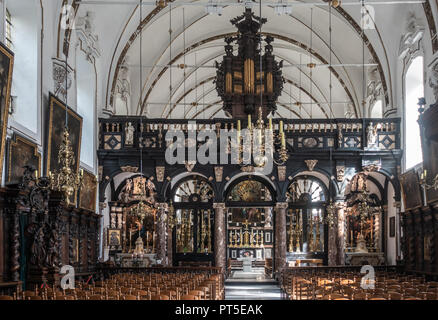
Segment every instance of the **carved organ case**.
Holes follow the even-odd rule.
[[[282,76],[282,62],[277,62],[273,53],[273,48],[271,44],[274,40],[272,37],[268,36],[264,38],[265,43],[264,54],[260,58],[261,53],[260,44],[261,37],[259,33],[260,26],[267,22],[266,19],[255,16],[251,9],[247,8],[244,14],[229,21],[238,29],[237,36],[225,38],[226,43],[225,50],[226,54],[220,64],[216,63],[217,72],[216,81],[216,90],[224,103],[223,108],[226,113],[230,114],[234,118],[244,118],[247,114],[251,114],[255,116],[260,104],[260,95],[263,96],[262,108],[264,118],[272,111],[276,110],[276,101],[282,90],[284,80]],[[232,42],[236,42],[238,46],[238,51],[237,56],[233,54]],[[262,70],[260,70],[260,60],[262,60]]]

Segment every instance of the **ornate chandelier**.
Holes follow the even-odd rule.
[[[278,134],[273,131],[272,118],[269,118],[269,126],[266,125],[263,119],[269,114],[273,114],[276,109],[276,102],[282,91],[284,80],[282,76],[282,62],[276,62],[273,53],[273,48],[271,44],[274,40],[271,36],[265,37],[266,46],[262,56],[262,45],[261,26],[268,20],[254,15],[250,8],[246,8],[245,13],[231,20],[232,24],[238,28],[237,36],[225,38],[226,45],[225,50],[226,54],[220,64],[216,63],[217,72],[216,81],[216,89],[223,102],[223,110],[230,116],[237,119],[237,146],[239,154],[237,161],[240,165],[247,165],[251,163],[251,149],[257,146],[253,153],[253,162],[256,167],[264,167],[267,161],[266,152],[272,153],[274,162],[278,165],[282,165],[288,160],[288,156],[283,128],[283,121],[280,121]],[[247,129],[243,137],[241,131],[241,119],[248,118]],[[237,42],[238,48],[237,56],[233,54],[233,42]],[[251,121],[251,116],[258,117],[254,127]]]
[[[248,126],[246,132],[246,137],[242,137],[241,128],[241,121],[237,119],[237,144],[239,155],[238,162],[241,166],[249,163],[251,159],[247,159],[250,157],[253,139],[256,139],[256,144],[260,147],[253,153],[254,159],[254,165],[257,167],[263,167],[267,161],[266,152],[273,151],[273,160],[275,164],[280,165],[284,164],[288,159],[289,157],[286,146],[285,134],[283,128],[283,121],[279,121],[279,128],[278,133],[274,132],[272,118],[269,118],[268,126],[266,126],[262,117],[262,108],[259,106],[258,118],[254,128],[251,122],[251,114],[248,115]]]
[[[75,163],[75,159],[71,144],[69,137],[69,133],[66,126],[63,133],[63,141],[60,147],[58,155],[58,161],[62,166],[61,170],[53,172],[49,171],[49,183],[51,189],[63,192],[67,205],[71,204],[70,203],[70,199],[75,193],[82,185],[83,175],[83,169],[80,170],[79,176],[75,171],[73,167]]]
[[[276,110],[276,102],[282,91],[284,80],[282,76],[282,62],[275,61],[275,56],[272,54],[273,48],[271,44],[274,40],[271,36],[266,36],[264,40],[266,44],[263,57],[262,55],[262,36],[260,30],[262,25],[268,21],[264,18],[258,17],[254,15],[250,8],[246,8],[245,13],[229,21],[238,28],[237,36],[225,38],[226,45],[225,50],[226,54],[220,64],[216,63],[217,72],[216,81],[216,89],[223,102],[223,108],[226,113],[234,118],[244,118],[248,115],[256,116],[260,106],[264,117]],[[238,46],[238,51],[237,56],[233,54],[232,42],[236,42]]]

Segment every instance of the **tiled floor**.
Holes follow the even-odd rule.
[[[225,281],[225,300],[282,300],[282,293],[277,281],[265,277],[264,270],[254,270],[251,273],[247,272],[237,271],[233,272],[230,278]]]

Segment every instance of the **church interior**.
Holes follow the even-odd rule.
[[[125,0],[0,0],[0,300],[438,300],[438,128],[438,0]]]

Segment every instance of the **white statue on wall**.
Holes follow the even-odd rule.
[[[377,148],[377,136],[378,138],[377,131],[377,125],[373,125],[373,124],[371,121],[367,129],[367,148],[370,149]]]
[[[131,123],[132,122],[128,122],[127,126],[125,128],[125,145],[133,145],[134,143],[134,132],[135,130]]]

